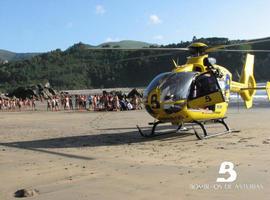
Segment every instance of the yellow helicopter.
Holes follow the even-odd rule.
[[[216,51],[227,47],[269,41],[270,39],[265,39],[248,41],[245,43],[230,45],[225,45],[209,48],[206,44],[198,42],[191,44],[188,48],[192,55],[187,58],[187,63],[183,65],[178,65],[174,61],[174,69],[170,72],[163,73],[154,78],[145,90],[143,95],[145,108],[150,115],[154,117],[157,121],[148,124],[153,126],[150,134],[145,134],[137,124],[137,128],[143,137],[149,137],[156,136],[155,130],[157,125],[161,123],[170,123],[178,126],[178,131],[185,124],[190,124],[194,129],[195,134],[199,140],[227,133],[233,132],[224,121],[230,98],[230,92],[238,93],[244,101],[246,108],[251,108],[253,103],[253,97],[255,94],[256,90],[266,90],[270,101],[270,82],[267,82],[266,87],[257,87],[253,72],[254,64],[254,55],[247,54],[240,78],[239,82],[232,81],[232,74],[224,67],[217,65],[214,58],[209,58],[207,53]],[[207,123],[221,124],[225,127],[225,131],[209,135],[205,125]],[[246,50],[252,52],[269,52],[269,50]],[[224,50],[227,51],[242,51],[240,50]],[[193,127],[198,126],[201,131]]]
[[[254,55],[248,54],[251,52],[270,52],[270,50],[241,50],[225,49],[229,47],[266,42],[270,42],[270,37],[265,38],[250,40],[240,43],[210,47],[203,43],[199,42],[192,43],[188,48],[146,48],[142,50],[170,51],[169,50],[189,51],[192,55],[187,58],[187,63],[183,65],[178,65],[173,59],[174,69],[170,72],[162,73],[155,77],[144,91],[143,98],[146,111],[156,120],[148,125],[153,125],[150,134],[145,134],[137,124],[138,132],[144,137],[153,137],[161,134],[156,134],[156,128],[158,124],[165,123],[170,123],[178,126],[177,131],[187,125],[191,125],[198,139],[203,139],[227,133],[233,132],[225,122],[226,114],[230,98],[230,92],[238,93],[244,101],[246,108],[251,108],[253,103],[253,98],[257,90],[266,90],[270,101],[270,82],[267,82],[266,87],[257,87],[253,72],[254,66]],[[217,65],[214,58],[208,57],[208,53],[217,51],[242,52],[247,52],[246,58],[239,81],[240,82],[232,81],[232,75],[225,67]],[[213,124],[220,124],[225,127],[225,131],[209,135],[205,125],[210,123]],[[136,48],[102,48],[102,50],[110,49],[117,50],[140,50]]]

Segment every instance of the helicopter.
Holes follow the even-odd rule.
[[[170,72],[163,73],[154,78],[145,90],[143,95],[145,107],[148,113],[156,119],[154,123],[149,124],[153,126],[150,134],[144,134],[138,125],[138,130],[143,137],[150,137],[155,136],[155,129],[158,124],[168,122],[179,127],[177,129],[179,131],[184,124],[191,124],[198,139],[203,139],[235,131],[230,129],[225,120],[231,92],[238,93],[244,101],[246,108],[251,108],[256,90],[266,89],[270,101],[270,82],[267,82],[266,87],[257,87],[253,72],[254,66],[254,56],[248,53],[243,67],[239,82],[232,81],[232,74],[224,67],[217,65],[215,59],[208,56],[207,52],[212,52],[233,45],[226,45],[210,48],[204,43],[197,42],[191,44],[188,48],[192,56],[187,58],[187,63],[183,65],[178,65],[174,61],[174,69]],[[205,125],[210,123],[219,124],[224,125],[225,131],[209,135]],[[250,41],[247,43],[255,43],[263,41]],[[198,126],[201,130],[195,129],[194,126]],[[259,52],[266,52],[268,51],[256,50]]]
[[[270,42],[270,37],[258,39],[248,40],[244,41],[246,42],[210,47],[201,42],[194,42],[186,48],[147,48],[145,49],[162,51],[163,50],[189,51],[191,56],[187,57],[187,62],[181,66],[173,60],[174,67],[172,71],[159,74],[153,79],[144,91],[143,96],[143,101],[146,111],[154,118],[154,122],[148,123],[152,126],[151,133],[144,133],[137,124],[137,128],[141,136],[146,137],[152,137],[161,135],[165,133],[156,133],[156,128],[159,124],[168,123],[177,126],[177,132],[188,126],[192,127],[196,136],[199,140],[238,131],[229,128],[225,121],[230,99],[230,92],[239,94],[244,102],[246,108],[251,108],[253,104],[253,98],[257,90],[266,90],[270,102],[270,82],[267,82],[265,87],[257,87],[254,75],[254,55],[250,54],[252,52],[270,52],[270,50],[250,50],[228,49],[226,48],[231,47],[266,42]],[[244,63],[239,81],[233,81],[231,72],[225,67],[216,64],[216,60],[207,54],[216,51],[239,52],[246,52],[246,58]],[[222,125],[225,130],[211,135],[205,126],[209,124]],[[135,48],[120,48],[120,50],[139,50]],[[103,48],[106,49],[113,49],[111,48]]]

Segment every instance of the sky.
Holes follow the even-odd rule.
[[[195,35],[197,38],[204,37],[226,37],[230,39],[252,39],[270,36],[270,28],[269,24],[270,14],[270,0],[258,0],[254,1],[242,0],[133,0],[0,0],[0,49],[3,49],[15,52],[44,52],[53,50],[59,48],[63,50],[79,42],[95,45],[109,41],[130,40],[135,40],[158,44],[162,44],[177,43],[181,41],[190,41]]]

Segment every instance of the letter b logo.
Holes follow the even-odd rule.
[[[216,182],[232,182],[236,180],[237,176],[237,174],[235,170],[234,169],[234,164],[232,162],[224,161],[226,162],[222,162],[220,166],[219,173],[220,174],[230,173],[228,174],[230,175],[227,179],[223,178],[217,178]]]

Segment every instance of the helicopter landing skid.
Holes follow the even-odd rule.
[[[230,133],[236,132],[240,132],[241,131],[237,130],[230,129],[224,120],[226,118],[220,118],[222,119],[217,119],[206,121],[200,121],[202,122],[197,121],[193,121],[193,124],[195,124],[195,126],[193,126],[193,129],[196,136],[199,140],[206,139],[217,136]],[[208,133],[205,125],[207,124],[220,124],[224,126],[225,130],[226,131],[210,134],[209,135],[209,131]],[[199,130],[194,127],[197,125],[198,125],[202,132],[198,131]]]
[[[180,124],[177,129],[176,132],[183,131],[189,131],[190,129],[191,128],[187,128],[186,125],[192,128],[193,128],[194,132],[196,136],[199,140],[206,139],[217,136],[230,133],[236,132],[240,132],[241,131],[237,130],[230,129],[224,120],[226,118],[219,118],[221,119],[216,119],[204,121],[194,121],[190,123],[185,123],[185,126],[182,125],[184,124]],[[141,129],[137,124],[137,128],[139,132],[142,137],[149,138],[157,136],[166,135],[168,134],[175,133],[175,131],[173,132],[168,132],[158,133],[158,135],[155,131],[158,124],[164,123],[166,122],[156,121],[158,122],[149,123],[149,125],[153,125],[150,133],[147,134],[142,131]],[[208,125],[209,124],[219,124],[223,125],[224,128],[225,126],[225,131],[211,134],[210,135],[208,131],[207,133],[206,125]]]
[[[165,135],[173,133],[176,133],[174,132],[168,132],[158,133],[158,135],[155,131],[158,124],[164,123],[165,122],[158,121],[157,122],[149,123],[149,125],[153,125],[151,130],[150,134],[148,134],[144,133],[138,125],[137,124],[137,128],[139,132],[142,137],[149,138],[157,136]],[[183,124],[179,125],[176,131],[176,132],[180,130],[182,126],[182,125]]]

